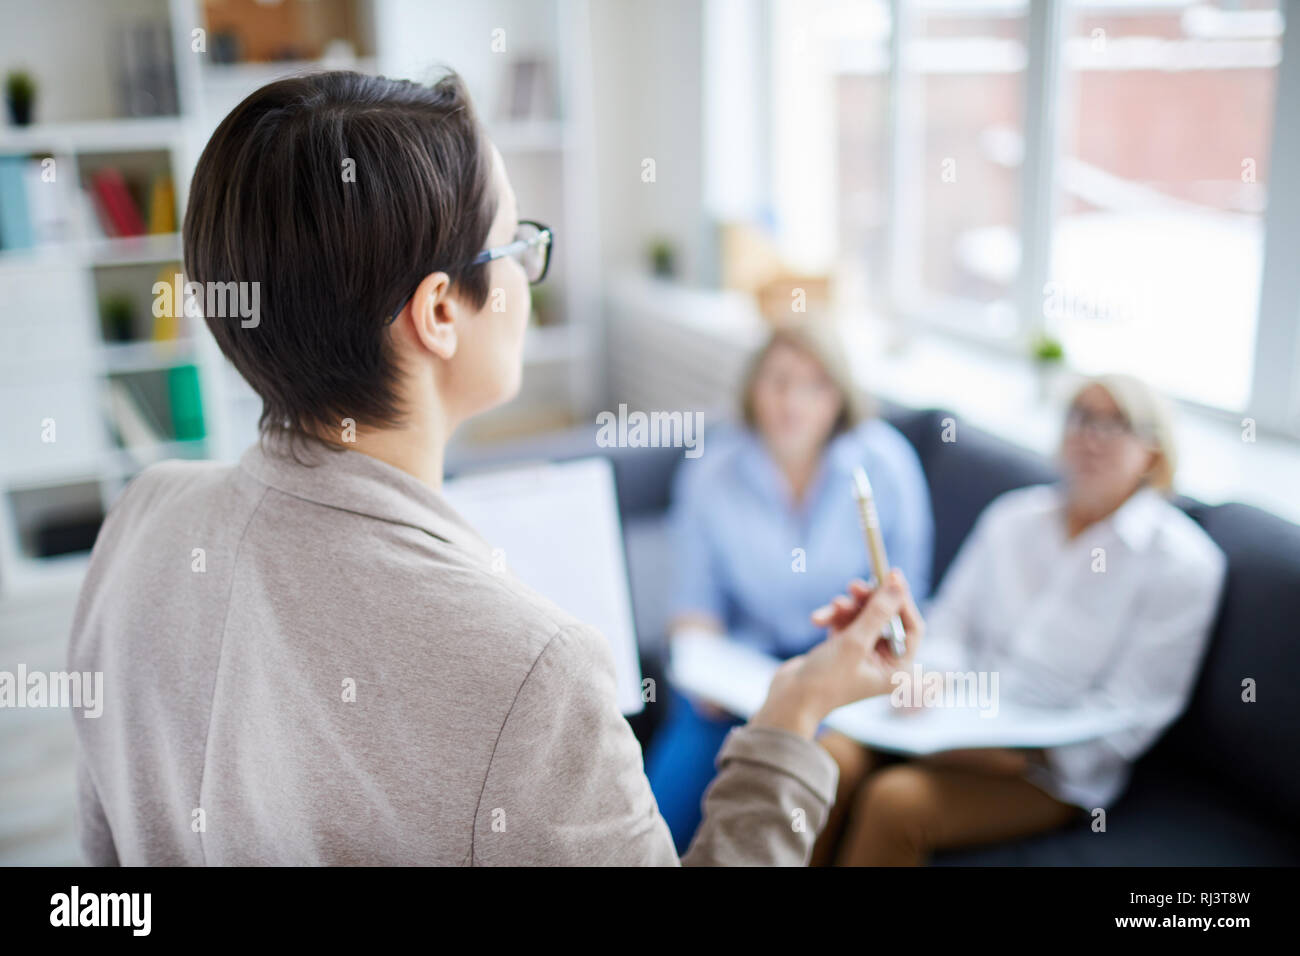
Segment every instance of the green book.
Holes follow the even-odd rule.
[[[193,365],[182,365],[168,369],[168,388],[174,435],[177,441],[199,440],[205,438],[205,432],[198,369]]]

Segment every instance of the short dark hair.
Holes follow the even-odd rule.
[[[217,127],[196,165],[183,227],[185,271],[191,283],[258,282],[259,313],[255,326],[236,317],[204,316],[222,351],[263,400],[261,430],[282,428],[316,437],[336,432],[344,417],[369,426],[395,425],[403,417],[396,394],[396,369],[385,320],[431,271],[446,271],[459,298],[480,309],[488,296],[486,266],[467,266],[484,246],[497,210],[490,149],[462,80],[452,71],[430,86],[338,70],[273,81],[248,96]]]

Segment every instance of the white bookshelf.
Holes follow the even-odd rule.
[[[167,117],[117,119],[101,115],[41,123],[24,128],[0,127],[0,155],[54,156],[59,175],[79,180],[83,161],[121,155],[149,155],[165,165],[174,183],[178,229],[195,162],[212,130],[233,105],[254,89],[279,77],[316,68],[348,68],[427,81],[436,65],[452,66],[464,75],[491,136],[506,158],[524,217],[545,221],[557,230],[557,253],[546,283],[554,324],[527,329],[523,394],[463,436],[470,442],[565,424],[589,416],[600,387],[594,356],[601,354],[598,298],[599,242],[594,194],[588,0],[486,0],[472,5],[442,0],[357,0],[364,34],[373,39],[373,50],[356,60],[217,65],[190,51],[191,31],[202,23],[199,0],[130,0],[132,14],[166,15],[171,31],[180,114]],[[35,557],[30,533],[42,513],[106,512],[131,476],[152,462],[173,456],[234,460],[255,437],[260,401],[222,356],[202,323],[184,319],[177,341],[106,341],[101,328],[100,301],[104,275],[131,275],[150,284],[165,265],[182,261],[179,233],[108,239],[96,234],[78,207],[66,238],[33,249],[0,251],[0,398],[10,412],[0,419],[0,601],[75,587],[84,573],[87,553]],[[124,450],[113,443],[102,403],[108,376],[159,373],[176,365],[196,366],[203,403],[205,438]],[[496,109],[513,57],[521,55],[546,63],[556,96],[553,113],[524,120],[506,120]],[[490,30],[506,28],[510,47],[505,56],[489,53]],[[41,442],[42,421],[55,419],[56,442]],[[32,50],[32,58],[58,59],[59,50]],[[107,18],[113,7],[106,3],[95,15]],[[86,82],[70,65],[69,81]]]
[[[595,203],[589,0],[477,0],[473,5],[451,0],[373,0],[359,5],[371,18],[362,31],[373,39],[374,53],[354,60],[224,65],[197,60],[183,81],[190,84],[200,145],[229,110],[253,90],[280,77],[315,69],[345,68],[426,82],[444,65],[463,75],[489,134],[507,161],[523,217],[542,220],[557,230],[557,253],[543,293],[549,297],[555,324],[530,327],[526,337],[524,386],[517,400],[465,428],[458,440],[473,442],[576,421],[590,415],[600,388],[594,356],[600,354],[599,241]],[[546,63],[555,99],[554,114],[522,120],[503,119],[498,108],[511,65],[521,55]],[[219,377],[225,421],[222,457],[233,458],[253,437],[257,400],[235,374]],[[491,53],[492,30],[506,30],[507,52]]]
[[[602,329],[600,319],[600,240],[596,213],[590,0],[480,0],[472,5],[449,0],[375,0],[376,66],[385,75],[428,81],[437,66],[451,66],[463,76],[491,139],[502,153],[515,188],[521,218],[543,221],[556,231],[555,257],[543,288],[557,323],[529,329],[525,342],[525,376],[520,396],[508,405],[468,425],[460,441],[485,441],[589,418],[601,393]],[[553,109],[527,119],[509,119],[502,108],[514,64],[523,58],[542,63]],[[494,46],[494,40],[504,40],[504,51]]]
[[[84,568],[85,552],[38,558],[33,552],[32,536],[43,515],[90,517],[109,508],[125,480],[144,463],[172,454],[195,457],[212,453],[211,427],[205,439],[126,451],[112,442],[102,399],[110,376],[162,373],[176,365],[199,365],[192,326],[178,340],[117,342],[105,339],[100,317],[100,298],[113,292],[114,282],[150,283],[160,270],[180,262],[181,244],[178,232],[127,238],[106,238],[95,228],[88,211],[76,197],[88,169],[122,162],[150,165],[174,183],[177,223],[182,212],[191,164],[191,144],[181,117],[36,124],[25,128],[0,127],[0,156],[53,157],[66,231],[62,238],[29,249],[0,251],[0,399],[15,411],[0,428],[4,454],[0,461],[0,593],[8,597],[47,587],[75,584]],[[46,420],[53,420],[54,442],[44,441]]]

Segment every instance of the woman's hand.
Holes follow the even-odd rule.
[[[750,721],[751,725],[777,727],[811,737],[824,717],[838,707],[892,690],[891,676],[910,661],[924,632],[924,624],[901,573],[895,569],[881,588],[873,589],[860,579],[850,583],[848,595],[843,595],[813,613],[813,623],[829,629],[828,638],[807,652],[784,663],[774,676],[766,701]],[[906,651],[902,660],[894,657],[882,632],[893,615],[901,617],[906,635]]]

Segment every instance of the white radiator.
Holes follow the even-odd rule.
[[[613,411],[622,402],[634,410],[711,411],[738,408],[738,384],[749,358],[764,341],[769,330],[747,298],[734,292],[685,289],[666,282],[636,276],[612,283],[606,302],[607,332],[606,338],[608,407]]]

